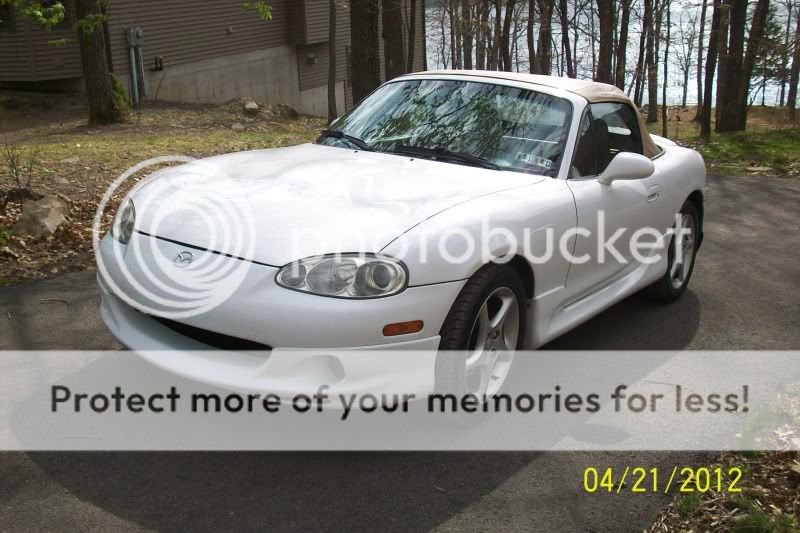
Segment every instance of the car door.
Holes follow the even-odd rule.
[[[576,238],[572,261],[567,282],[567,298],[573,300],[583,297],[615,281],[637,266],[631,248],[631,238],[636,230],[643,227],[659,227],[659,213],[655,207],[660,197],[660,180],[658,172],[645,179],[616,181],[609,185],[598,183],[598,177],[619,152],[642,152],[641,134],[634,110],[622,103],[590,104],[583,118],[568,183],[575,200],[579,233]],[[644,242],[656,242],[652,237]]]

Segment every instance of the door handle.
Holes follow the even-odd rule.
[[[650,203],[654,202],[658,199],[660,195],[659,188],[657,185],[655,185],[648,188],[648,193],[647,202]]]

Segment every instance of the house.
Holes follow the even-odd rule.
[[[327,90],[329,55],[329,0],[265,0],[272,9],[272,21],[264,21],[252,10],[245,9],[242,0],[107,0],[108,20],[103,26],[112,70],[135,99],[141,94],[150,99],[197,103],[222,103],[238,97],[252,97],[258,101],[291,104],[304,114],[327,115]],[[81,87],[81,64],[73,21],[69,20],[49,32],[13,13],[12,9],[5,7],[0,15],[0,85],[20,88],[77,89]],[[337,0],[337,105],[340,113],[353,105],[349,82],[350,23],[347,0]],[[404,0],[403,23],[408,28],[411,6],[416,4],[413,70],[423,70],[425,62],[424,27],[424,1]]]

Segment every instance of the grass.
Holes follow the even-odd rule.
[[[751,497],[744,495],[740,495],[731,500],[745,513],[738,517],[734,523],[732,529],[733,533],[793,533],[797,531],[797,525],[793,517],[786,515],[775,515],[765,512]]]
[[[84,98],[79,95],[54,95],[0,91],[0,144],[9,141],[23,148],[38,146],[41,157],[34,170],[31,185],[36,193],[60,195],[69,205],[69,220],[52,240],[23,239],[3,230],[13,227],[21,215],[20,205],[15,203],[0,211],[0,250],[7,247],[6,253],[0,253],[1,285],[92,268],[94,261],[91,245],[91,225],[99,200],[112,182],[127,169],[145,160],[159,156],[180,155],[198,158],[239,151],[296,145],[315,140],[326,121],[315,117],[303,116],[296,120],[287,120],[264,110],[255,117],[243,116],[243,101],[234,101],[221,105],[148,104],[129,113],[124,123],[98,128],[87,127]],[[14,182],[0,163],[0,193],[14,187]]]
[[[673,110],[669,120],[667,137],[677,142],[697,149],[705,159],[710,171],[718,174],[749,175],[757,174],[800,177],[800,127],[788,121],[785,109],[752,107],[748,119],[748,129],[743,132],[734,132],[721,134],[713,133],[707,142],[701,138],[698,123],[693,121],[694,108],[687,108],[677,113]],[[650,132],[657,135],[662,135],[661,121],[648,125]]]
[[[697,493],[689,493],[678,499],[675,504],[675,508],[681,518],[685,519],[692,515],[694,511],[698,508],[702,500],[701,496]]]

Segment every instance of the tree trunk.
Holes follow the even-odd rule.
[[[456,24],[457,24],[454,4],[456,0],[448,0],[448,4],[447,11],[449,19],[449,25],[448,23],[450,38],[449,43],[451,63],[453,69],[460,69],[460,54],[459,45],[457,42]]]
[[[86,89],[89,112],[89,125],[101,125],[119,122],[123,119],[122,112],[114,96],[111,74],[109,67],[104,33],[98,24],[91,33],[77,29],[81,60],[83,77]],[[97,0],[74,0],[75,14],[77,20],[96,18],[102,16],[102,10]]]
[[[538,41],[538,48],[536,57],[538,65],[538,70],[541,74],[550,75],[552,68],[552,22],[554,2],[550,0],[539,0],[539,5],[540,27]]]
[[[720,0],[713,0],[713,9],[712,22],[709,34],[709,43],[705,67],[704,80],[704,89],[701,122],[701,136],[707,140],[710,138],[711,128],[711,106],[714,81],[714,76],[716,68],[718,52],[722,5]]]
[[[600,33],[597,69],[595,76],[595,81],[606,83],[613,83],[612,74],[613,34],[614,19],[613,14],[612,0],[596,0],[599,17],[599,33]]]
[[[659,10],[659,5],[658,0],[655,0],[651,11],[651,15],[648,26],[649,27],[646,48],[647,81],[648,89],[648,106],[647,123],[653,123],[657,122],[657,86],[658,82],[657,63],[656,57],[654,56],[655,40],[659,38],[653,26],[653,14]]]
[[[664,8],[666,11],[666,37],[663,61],[664,62],[663,71],[662,96],[662,107],[661,111],[662,121],[662,136],[667,137],[668,132],[667,128],[668,122],[667,95],[668,70],[671,26],[671,0],[664,0]]]
[[[460,8],[458,0],[450,0],[452,8],[452,14],[451,23],[454,34],[454,39],[453,44],[455,52],[456,69],[463,69],[462,42],[462,18],[460,14]]]
[[[698,43],[698,49],[696,69],[697,97],[697,104],[696,113],[694,119],[697,123],[701,120],[703,103],[703,57],[704,35],[707,11],[707,4],[708,0],[701,0],[701,8],[699,32]]]
[[[575,69],[572,60],[569,37],[568,8],[567,0],[560,0],[559,5],[559,12],[561,27],[562,43],[562,47],[564,51],[564,60],[566,67],[567,76],[571,78],[576,78]]]
[[[626,60],[626,54],[628,43],[628,36],[631,0],[621,0],[620,28],[616,52],[616,63],[615,82],[616,86],[622,90],[625,90]]]
[[[596,76],[597,68],[597,53],[596,49],[597,41],[596,37],[597,33],[596,29],[594,11],[594,3],[590,0],[588,5],[589,9],[589,30],[591,54],[591,70],[593,80]]]
[[[416,25],[418,14],[418,7],[417,0],[409,0],[409,4],[410,14],[408,26],[407,37],[406,70],[406,72],[413,72],[414,70],[415,53],[416,39]],[[423,29],[425,26],[425,22],[423,18]]]
[[[579,38],[578,23],[578,18],[577,11],[574,18],[575,22],[573,25],[573,45],[572,49],[573,55],[573,64],[577,78],[578,59],[577,54]]]
[[[336,43],[337,19],[336,0],[329,0],[329,61],[328,84],[328,123],[330,124],[338,115],[336,100],[336,82],[337,64]]]
[[[507,0],[506,2],[505,15],[503,21],[501,48],[503,60],[503,70],[510,72],[512,71],[512,61],[510,45],[510,38],[511,24],[513,17],[514,7],[517,0]]]
[[[790,50],[789,43],[791,31],[791,21],[793,4],[789,3],[787,7],[787,17],[784,38],[783,48],[781,56],[780,81],[780,85],[779,106],[783,107],[785,103],[785,97],[786,85],[788,80],[789,60]]]
[[[358,103],[381,84],[379,48],[379,14],[375,0],[351,0],[350,5],[351,33],[351,63],[353,102]]]
[[[757,58],[762,47],[769,7],[769,0],[758,0],[752,16],[751,27],[748,36],[747,47],[742,67],[735,86],[736,94],[735,106],[733,110],[733,131],[744,131],[746,127],[748,104],[747,100],[750,88],[750,83]]]
[[[501,47],[502,33],[502,0],[494,0],[494,15],[492,49],[490,69],[493,70],[503,70],[502,61],[502,56],[500,51]]]
[[[715,108],[715,121],[719,121],[720,108],[724,93],[722,86],[726,80],[726,73],[728,49],[729,22],[730,6],[731,0],[722,0],[721,5],[720,20],[718,36],[718,67],[714,108]]]
[[[690,69],[687,68],[684,72],[683,82],[682,89],[682,102],[681,107],[686,109],[687,103],[688,94],[689,72]]]
[[[642,31],[640,36],[639,49],[639,53],[635,75],[636,81],[634,93],[634,100],[637,106],[641,107],[644,89],[644,70],[646,63],[647,50],[646,45],[652,23],[652,16],[653,0],[644,0],[644,11],[642,21]]]
[[[384,60],[386,79],[393,79],[406,73],[405,69],[406,65],[405,50],[403,35],[402,10],[401,0],[382,0],[382,23],[384,46]]]
[[[738,103],[739,81],[742,77],[745,27],[746,20],[747,0],[730,0],[728,47],[724,71],[725,75],[718,85],[718,91],[722,90],[718,113],[718,119],[715,128],[717,132],[737,131],[738,111],[735,107]]]
[[[535,20],[535,6],[536,0],[529,0],[528,5],[527,34],[527,40],[529,63],[529,69],[530,73],[535,74],[539,73],[538,61],[536,55],[534,34]]]
[[[474,31],[472,17],[472,8],[470,0],[462,0],[462,18],[463,22],[462,27],[463,65],[465,69],[472,70],[473,68],[472,56],[473,46],[473,33]]]
[[[440,41],[439,50],[443,67],[447,69],[451,63],[448,62],[447,43],[447,37],[445,21],[445,16],[442,10],[438,10],[438,19],[440,34]],[[424,1],[423,3],[423,10],[424,8]]]
[[[513,29],[511,32],[512,37],[511,44],[511,53],[513,58],[514,66],[514,71],[519,72],[519,35],[519,25],[518,21],[521,16],[521,12],[517,11],[514,16],[512,21],[513,25]]]
[[[797,26],[794,37],[793,55],[788,92],[787,99],[787,104],[789,108],[789,115],[792,121],[796,120],[796,105],[798,89],[798,82],[800,78],[800,11],[797,17]]]
[[[477,68],[480,70],[486,70],[486,51],[487,35],[489,12],[489,5],[488,0],[479,0],[478,7],[478,24],[476,34],[476,58]]]

